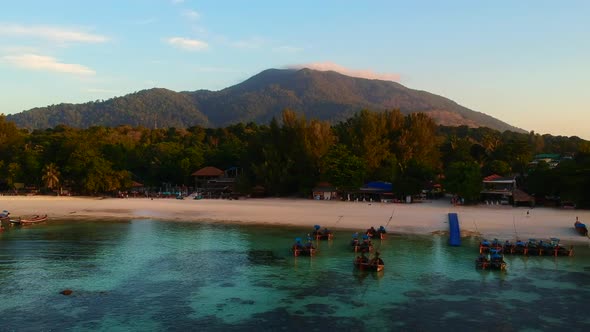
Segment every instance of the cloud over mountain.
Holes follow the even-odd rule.
[[[400,75],[396,73],[378,73],[371,70],[365,69],[354,69],[348,68],[338,64],[331,62],[316,62],[314,63],[309,63],[296,65],[292,65],[287,67],[289,69],[300,69],[307,68],[320,71],[334,71],[348,76],[364,78],[369,79],[376,79],[383,80],[392,81],[396,82],[400,80]]]

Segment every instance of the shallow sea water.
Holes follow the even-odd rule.
[[[50,330],[129,331],[191,330],[208,331],[256,330],[273,331],[328,330],[471,331],[540,331],[553,330],[588,331],[590,326],[587,310],[590,297],[590,246],[578,244],[574,257],[531,257],[507,256],[508,272],[478,271],[473,267],[478,253],[478,239],[466,238],[461,247],[449,247],[445,236],[414,236],[390,234],[387,240],[374,242],[386,264],[385,271],[381,273],[355,271],[351,265],[355,255],[348,246],[352,231],[335,230],[335,240],[318,242],[319,254],[315,257],[292,257],[289,249],[295,237],[303,237],[308,228],[171,222],[134,220],[117,222],[93,221],[54,221],[41,225],[9,229],[0,235],[0,331]],[[74,290],[70,297],[59,294],[64,289]]]

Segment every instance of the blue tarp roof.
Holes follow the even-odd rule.
[[[392,191],[392,185],[390,182],[378,181],[373,181],[365,184],[364,188],[377,189],[385,191]]]

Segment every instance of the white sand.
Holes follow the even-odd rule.
[[[323,201],[289,199],[193,200],[131,198],[127,199],[109,198],[105,199],[93,198],[32,196],[28,197],[0,196],[0,210],[9,210],[12,217],[47,213],[50,219],[153,219],[183,221],[207,221],[308,226],[311,228],[316,224],[333,229],[346,229],[362,231],[372,226],[378,227],[383,224],[392,233],[428,234],[448,232],[448,212],[458,212],[462,236],[479,235],[483,237],[514,240],[517,236],[521,239],[535,238],[542,239],[557,237],[568,243],[577,242],[588,243],[588,239],[577,234],[574,230],[573,225],[577,215],[581,222],[590,223],[590,211],[543,208],[530,209],[499,206],[454,207],[446,199],[430,202],[411,204]]]

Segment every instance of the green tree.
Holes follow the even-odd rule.
[[[368,177],[373,177],[377,169],[380,168],[383,161],[389,159],[392,152],[391,143],[389,139],[389,133],[388,129],[394,126],[393,120],[387,121],[389,116],[366,110],[364,110],[355,115],[346,122],[341,124],[337,130],[340,142],[348,146],[353,154],[361,158],[365,163]]]
[[[339,188],[345,188],[349,189],[358,188],[363,184],[366,170],[363,160],[351,153],[345,145],[337,144],[332,147],[324,157],[322,162],[324,166],[323,171],[322,178],[328,181],[333,185]]]
[[[8,164],[7,169],[7,183],[10,188],[15,188],[15,183],[19,182],[21,175],[22,171],[21,167],[19,163],[18,163],[13,162]]]
[[[59,176],[60,178],[60,173],[57,167],[54,163],[50,163],[46,165],[45,165],[42,172],[42,180],[44,183],[45,187],[49,188],[50,189],[56,189],[59,185],[60,181]]]
[[[437,168],[440,161],[439,141],[436,135],[436,125],[433,120],[423,113],[412,113],[406,117],[406,122],[399,139],[396,144],[398,153],[398,158],[402,175],[413,159],[417,163],[433,168]]]
[[[479,201],[481,189],[482,189],[482,178],[480,173],[480,169],[478,164],[474,162],[453,162],[448,167],[445,173],[444,185],[447,192],[456,194],[465,199],[465,203],[474,203]]]
[[[511,169],[510,165],[506,162],[502,160],[492,160],[492,161],[484,165],[485,174],[491,175],[492,174],[497,174],[503,176],[507,176],[511,173]]]

